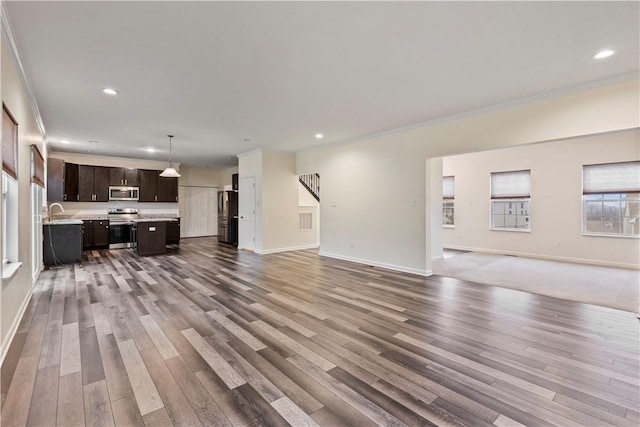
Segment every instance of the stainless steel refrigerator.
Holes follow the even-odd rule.
[[[238,241],[238,191],[226,191],[218,192],[218,240],[219,242],[237,245]]]

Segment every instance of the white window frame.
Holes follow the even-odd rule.
[[[3,171],[2,174],[2,276],[3,280],[11,278],[22,264],[18,259],[19,253],[19,237],[18,232],[19,228],[18,205],[18,181]]]
[[[455,176],[446,176],[442,178],[443,180],[443,189],[442,212],[442,222],[443,228],[455,228]],[[444,184],[445,180],[450,178],[452,182],[452,197],[446,197],[444,189]],[[444,212],[448,209],[449,204],[451,209],[453,222],[449,224],[444,221],[447,217]]]
[[[640,161],[632,161],[630,162],[620,162],[589,165],[583,165],[583,190],[581,207],[582,213],[582,236],[589,236],[640,239],[640,234],[624,234],[626,215],[619,215],[620,233],[592,231],[588,230],[587,207],[588,203],[600,203],[603,209],[605,202],[613,203],[618,202],[619,206],[619,212],[622,213],[623,195],[640,194]],[[640,230],[640,215],[635,215],[626,221],[633,231]],[[636,198],[631,203],[640,205],[640,198]],[[601,210],[600,221],[604,218],[604,209]],[[627,203],[625,210],[629,207]]]
[[[587,228],[587,207],[588,203],[599,203],[603,204],[604,202],[615,203],[613,202],[623,203],[622,196],[628,194],[635,194],[633,193],[595,193],[597,194],[582,195],[582,235],[587,236],[592,236],[640,239],[640,234],[624,234],[624,225],[625,217],[621,216],[619,219],[621,223],[622,229],[620,233],[605,232],[589,231]],[[627,221],[634,230],[640,230],[640,216],[635,216],[628,220]],[[589,198],[589,196],[600,196],[600,200]],[[607,200],[606,196],[615,196],[619,197],[616,199],[611,198]],[[640,199],[631,203],[640,204]],[[601,220],[603,217],[601,214]]]
[[[531,222],[531,170],[520,170],[518,171],[492,172],[490,175],[490,188],[489,227],[490,231],[501,231],[530,233],[532,229]],[[515,215],[515,226],[496,225],[495,216],[502,214],[496,213],[497,205],[507,203],[526,203],[527,203],[526,213],[518,214],[518,207],[514,208],[515,213],[510,215]],[[500,181],[505,182],[503,178],[514,174],[516,184],[520,178],[519,184],[510,188],[507,186],[504,191],[494,188],[494,181]],[[526,227],[518,226],[518,217],[525,217],[524,223]],[[526,185],[524,185],[525,181],[521,180],[525,175],[527,176]]]
[[[490,230],[495,231],[525,232],[526,233],[531,232],[531,197],[528,198],[492,199],[490,209]],[[494,218],[495,206],[496,203],[521,203],[526,201],[528,205],[527,213],[522,215],[515,213],[516,219],[516,224],[518,216],[523,216],[526,218],[525,222],[527,225],[527,227],[517,227],[497,226],[494,222]]]

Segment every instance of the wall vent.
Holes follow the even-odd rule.
[[[300,214],[299,212],[298,223],[298,231],[311,231],[313,228],[313,222],[312,213],[310,212],[301,212]]]

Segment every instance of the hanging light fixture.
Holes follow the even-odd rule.
[[[169,139],[170,149],[170,153],[169,164],[167,168],[161,173],[160,174],[161,177],[167,177],[176,178],[181,176],[176,170],[173,165],[172,162],[172,141],[173,135],[167,135]]]

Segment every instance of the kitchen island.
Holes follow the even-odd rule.
[[[133,232],[133,245],[138,254],[143,256],[152,255],[156,255],[166,253],[166,248],[168,244],[178,244],[180,233],[180,223],[178,218],[168,218],[139,218],[134,220]]]

